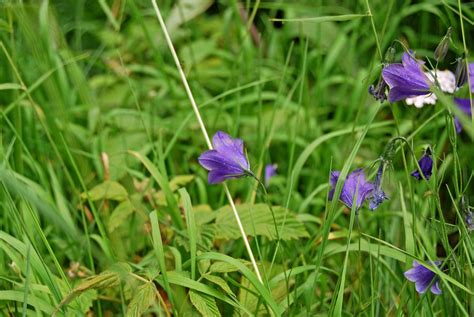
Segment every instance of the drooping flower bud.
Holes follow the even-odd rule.
[[[388,64],[393,63],[394,59],[395,59],[395,55],[396,51],[394,47],[390,46],[387,50],[385,55],[384,58],[385,63]]]
[[[456,72],[455,70],[456,87],[458,88],[462,87],[467,81],[467,73],[468,73],[466,65],[464,53],[463,56],[456,59]]]
[[[449,44],[451,40],[452,27],[449,27],[446,34],[438,45],[436,49],[435,48],[434,57],[437,62],[438,62],[442,61],[445,57],[447,53],[449,48]]]
[[[418,180],[422,180],[424,176],[425,180],[429,180],[432,174],[433,165],[432,152],[430,148],[431,147],[427,147],[424,154],[420,160],[418,160],[418,164],[422,173],[417,169],[416,169],[410,174]]]

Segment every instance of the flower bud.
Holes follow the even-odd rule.
[[[396,49],[391,46],[387,49],[386,53],[384,57],[385,63],[389,64],[392,63],[393,63],[395,56],[396,51],[394,50]]]
[[[448,51],[451,38],[452,29],[453,28],[449,27],[446,34],[438,45],[436,49],[435,48],[434,57],[437,62],[438,62],[442,61],[445,57]]]
[[[459,88],[463,86],[467,81],[467,69],[464,57],[465,56],[457,58],[455,76],[456,83],[456,87]]]

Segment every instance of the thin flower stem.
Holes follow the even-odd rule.
[[[161,14],[160,10],[155,0],[151,0],[160,25],[164,34],[167,43],[181,78],[181,80],[184,86],[190,102],[197,119],[200,127],[209,149],[213,150],[213,147],[198,108],[190,88],[178,57]],[[244,229],[237,211],[231,194],[226,184],[223,183],[224,190],[239,227],[243,240],[256,274],[259,281],[263,284],[263,281],[251,248]]]

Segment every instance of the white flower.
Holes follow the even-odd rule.
[[[451,71],[447,70],[438,70],[434,72],[438,83],[440,88],[444,92],[449,93],[453,93],[456,89],[456,84],[455,75]],[[435,104],[437,100],[437,96],[433,93],[429,93],[431,94],[422,95],[410,98],[406,98],[405,102],[409,105],[413,105],[418,108],[422,108],[426,104]],[[435,82],[435,80],[432,74],[433,73],[425,72],[425,74],[431,82]]]

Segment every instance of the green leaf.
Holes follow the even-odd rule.
[[[168,207],[169,207],[170,216],[171,216],[174,224],[180,229],[184,228],[184,225],[180,215],[178,206],[172,191],[169,183],[167,180],[154,165],[147,157],[137,152],[129,151],[129,153],[141,161],[146,168],[157,182],[165,194]]]
[[[232,297],[236,296],[235,295],[227,283],[224,279],[218,276],[208,274],[204,274],[206,275],[201,276],[205,279],[217,285],[221,288],[229,295]]]
[[[22,89],[22,86],[18,84],[14,83],[4,83],[0,84],[0,90],[18,90]]]
[[[282,307],[277,304],[267,288],[260,282],[255,274],[246,266],[239,261],[239,260],[223,254],[212,252],[207,252],[199,255],[197,260],[203,260],[207,259],[229,263],[231,265],[235,266],[249,281],[253,285],[257,291],[257,293],[261,295],[263,302],[269,306],[276,316],[280,316],[283,312]],[[248,311],[244,306],[241,306],[241,309]]]
[[[200,312],[202,316],[208,317],[221,316],[214,298],[208,295],[207,295],[197,292],[190,290],[189,295],[191,302],[196,309]]]
[[[193,280],[186,276],[186,272],[182,272],[170,271],[166,273],[170,284],[177,285],[205,294],[225,302],[240,310],[246,314],[250,314],[250,312],[233,298],[226,295],[210,286],[200,282]],[[160,285],[164,285],[163,275],[156,277],[155,279]],[[267,291],[259,283],[259,290],[265,292]],[[206,254],[199,255],[204,257],[210,253],[204,253]],[[246,272],[252,274],[247,268],[245,268]],[[251,278],[256,277],[254,274]],[[236,259],[235,262],[239,262]],[[227,259],[231,257],[226,257]]]
[[[352,20],[366,17],[370,17],[369,16],[368,14],[348,14],[344,15],[329,16],[311,17],[301,18],[289,19],[285,19],[279,18],[271,19],[272,21],[293,22],[312,22],[316,23],[342,21]]]
[[[42,311],[49,315],[52,313],[54,308],[42,299],[29,294],[27,303],[39,311]],[[19,302],[23,302],[24,298],[24,291],[8,290],[0,290],[0,302],[5,302],[7,303],[13,301]]]
[[[108,228],[109,232],[112,232],[117,228],[124,223],[127,218],[133,213],[135,209],[132,203],[127,199],[119,204],[113,211],[108,221]]]
[[[148,282],[138,288],[130,303],[128,307],[126,316],[131,317],[137,317],[142,316],[145,311],[155,302],[157,290],[153,282]]]
[[[94,201],[106,199],[112,200],[121,201],[125,200],[128,196],[126,189],[122,185],[117,182],[113,181],[106,181],[92,188],[89,192],[85,192],[81,194],[81,199],[85,199],[89,196],[90,200]]]
[[[210,272],[219,273],[226,273],[238,271],[238,268],[234,265],[230,263],[226,262],[218,261],[212,264],[209,270]],[[246,265],[250,262],[246,262],[242,260],[239,261],[244,265]]]
[[[274,220],[270,208],[265,204],[243,204],[236,207],[247,235],[254,236],[258,235],[267,237],[272,240],[277,239]],[[278,228],[281,240],[288,240],[309,237],[305,227],[295,216],[291,211],[279,206],[274,206],[273,208],[276,224]],[[232,210],[228,205],[216,211],[217,216],[215,224],[216,228],[216,238],[221,239],[238,239],[241,235],[238,227],[235,221],[235,217]]]
[[[185,188],[181,188],[179,191],[182,199],[182,203],[184,208],[188,234],[190,248],[191,272],[192,279],[195,279],[196,275],[196,261],[197,239],[197,234],[196,223],[194,217],[194,213],[192,207],[191,201],[188,193]]]

